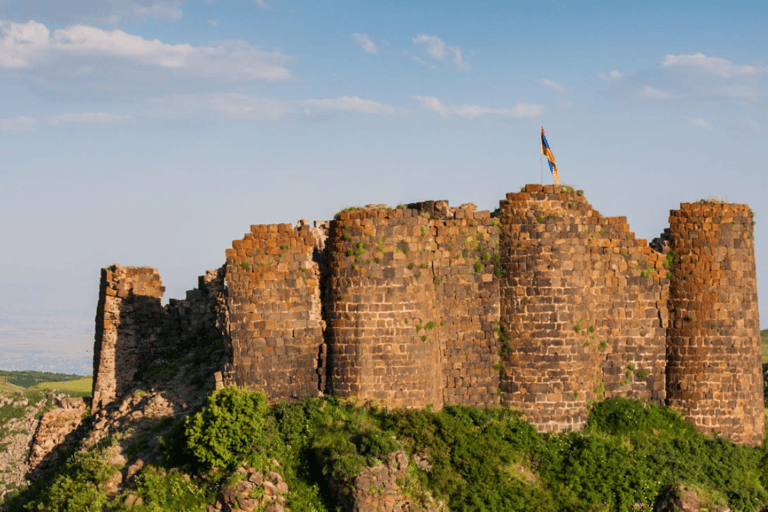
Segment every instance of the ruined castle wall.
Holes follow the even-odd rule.
[[[130,388],[134,374],[153,345],[157,343],[163,322],[163,310],[160,302],[164,291],[159,274],[156,269],[145,267],[124,267],[114,265],[102,270],[99,297],[97,308],[94,356],[93,408],[99,408],[122,396]]]
[[[321,229],[306,224],[258,225],[226,251],[227,266],[207,274],[185,299],[160,306],[163,288],[156,269],[113,266],[102,271],[94,354],[94,407],[101,407],[128,391],[137,368],[192,339],[223,338],[232,358],[226,372],[226,383],[263,389],[272,400],[298,398],[323,392],[404,407],[501,404],[519,407],[541,432],[583,427],[591,401],[620,396],[678,405],[700,430],[752,445],[763,441],[763,417],[752,213],[746,205],[686,204],[671,214],[667,257],[633,235],[624,217],[604,217],[568,187],[528,185],[519,193],[506,194],[496,218],[467,204],[452,209],[446,201],[427,201],[393,209],[383,206],[349,209]]]
[[[504,367],[501,380],[502,402],[522,408],[529,420],[541,430],[562,430],[581,427],[586,422],[589,401],[617,395],[661,401],[664,397],[665,317],[659,315],[659,304],[666,305],[665,282],[662,257],[631,234],[624,218],[604,218],[577,193],[563,193],[563,187],[529,185],[520,193],[507,194],[507,200],[501,202],[502,249],[505,278],[501,283],[501,333],[500,346]]]
[[[232,249],[227,250],[226,280],[228,285],[229,334],[232,346],[232,372],[235,383],[265,390],[271,399],[289,399],[318,394],[320,378],[318,371],[323,345],[323,322],[321,314],[319,268],[313,257],[316,243],[310,227],[304,223],[295,229],[291,224],[267,225],[254,225],[242,240],[234,240]]]
[[[761,381],[761,359],[752,212],[747,205],[683,203],[681,209],[670,213],[670,248],[671,276],[669,310],[667,387],[669,402],[683,409],[686,416],[701,432],[718,434],[739,443],[760,444],[764,435],[764,415]]]
[[[156,361],[201,340],[211,343],[221,343],[223,330],[226,323],[224,268],[212,270],[199,278],[198,288],[188,291],[184,300],[171,299],[166,307],[160,304],[165,289],[157,269],[146,267],[125,267],[114,265],[102,270],[96,321],[96,331],[94,347],[94,366],[93,405],[96,410],[133,389],[136,372],[145,364]]]

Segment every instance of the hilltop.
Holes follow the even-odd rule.
[[[25,476],[34,483],[5,502],[6,510],[166,510],[245,511],[578,510],[673,510],[684,502],[695,509],[756,511],[768,502],[768,454],[764,441],[765,409],[757,343],[759,333],[751,208],[710,201],[687,203],[670,213],[670,228],[650,244],[634,237],[624,217],[604,217],[571,187],[529,185],[503,199],[497,212],[476,212],[473,204],[450,207],[446,201],[428,201],[391,208],[381,205],[345,209],[328,222],[254,226],[226,252],[226,265],[207,272],[185,298],[162,304],[164,289],[157,268],[114,265],[103,268],[97,308],[92,398],[63,397],[38,422]]]

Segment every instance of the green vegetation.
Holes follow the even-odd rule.
[[[514,410],[503,408],[480,409],[461,406],[449,406],[438,412],[427,409],[389,409],[380,403],[361,405],[334,398],[311,398],[292,403],[279,403],[268,407],[262,393],[228,388],[211,394],[206,405],[184,421],[178,421],[161,439],[161,461],[145,467],[130,487],[108,500],[105,487],[117,468],[106,463],[110,443],[68,458],[61,468],[9,501],[10,510],[201,510],[240,475],[234,471],[243,464],[260,469],[280,471],[289,486],[287,510],[336,511],[339,497],[347,495],[362,467],[376,465],[402,448],[411,460],[401,486],[418,507],[425,505],[426,493],[445,502],[450,510],[472,511],[561,510],[627,511],[652,509],[655,501],[673,485],[682,484],[697,490],[705,505],[729,506],[732,510],[753,511],[768,500],[768,450],[744,447],[719,438],[707,439],[670,409],[621,398],[594,403],[586,427],[580,431],[540,434]],[[129,505],[128,495],[142,498],[143,505]]]
[[[52,382],[62,382],[83,379],[83,376],[79,375],[34,371],[12,371],[0,370],[0,379],[23,388],[27,388],[39,383]]]
[[[768,329],[765,329],[760,332],[761,338],[762,362],[764,364],[768,363]]]
[[[57,390],[65,393],[71,396],[90,396],[92,391],[93,378],[89,376],[90,377],[81,377],[75,380],[69,380],[54,382],[42,382],[28,388],[31,390],[41,390],[45,389],[50,390]]]

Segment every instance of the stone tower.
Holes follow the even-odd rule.
[[[701,431],[708,434],[716,433],[737,443],[754,445],[762,443],[764,434],[764,411],[762,397],[760,336],[753,231],[753,213],[747,205],[716,203],[683,203],[680,210],[671,212],[668,263],[671,281],[669,307],[671,322],[668,331],[667,356],[667,394],[669,404],[680,407],[688,419]]]

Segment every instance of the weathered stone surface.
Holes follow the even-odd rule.
[[[671,320],[667,348],[668,372],[667,389],[670,403],[681,408],[700,431],[729,438],[738,443],[754,445],[762,443],[764,435],[764,412],[761,373],[754,370],[761,367],[760,338],[753,231],[753,214],[747,205],[684,203],[679,210],[671,212],[669,241],[671,269],[669,316]]]

